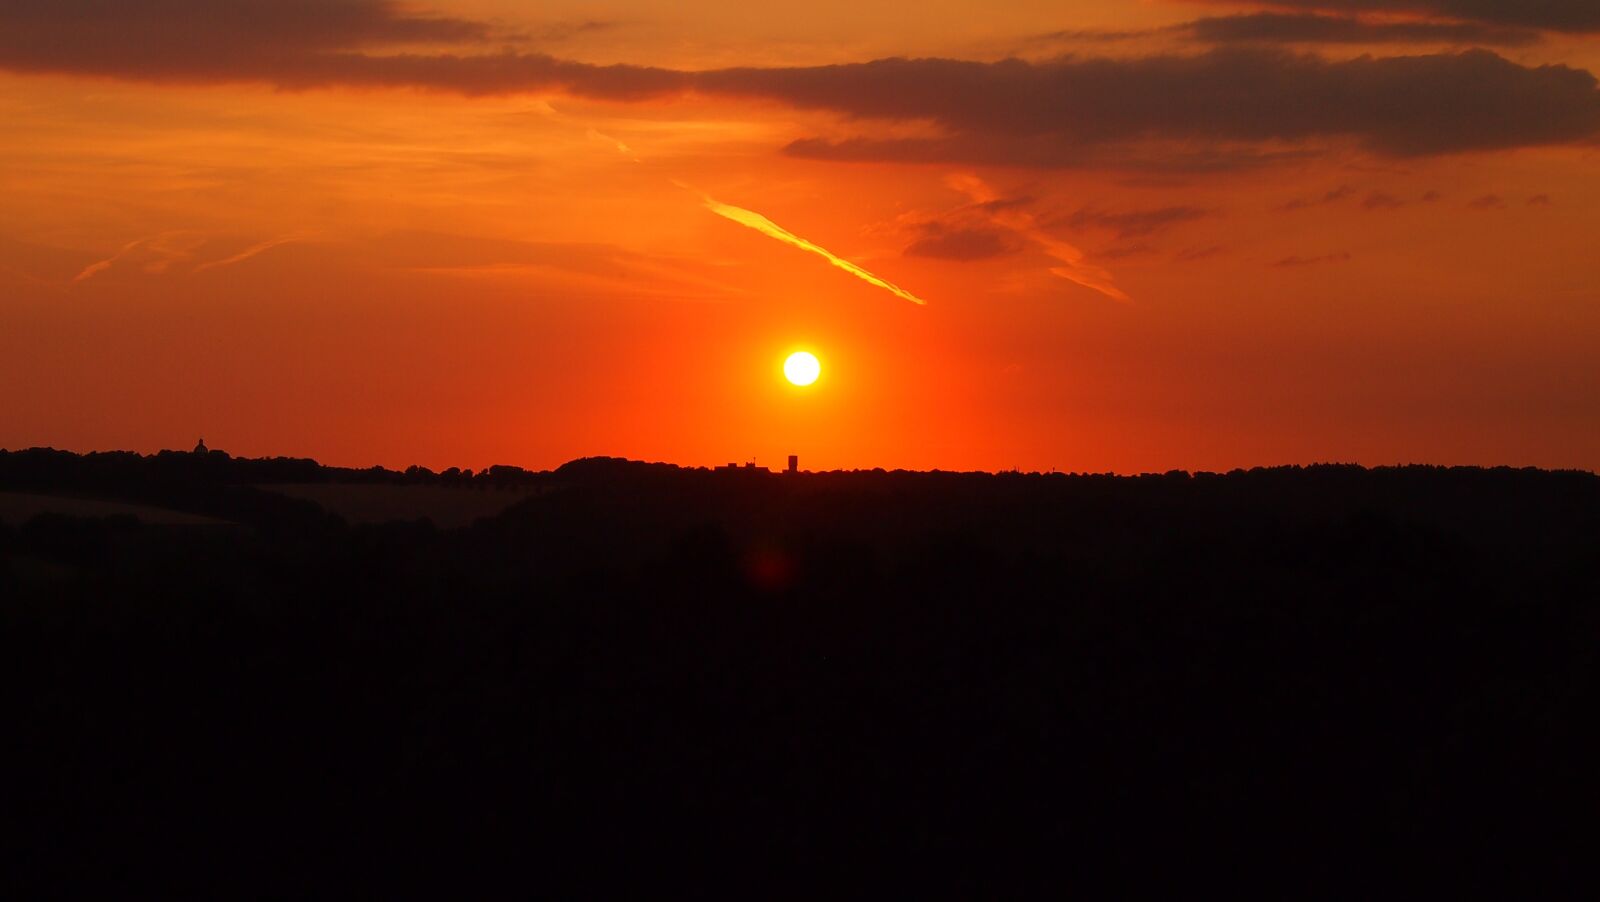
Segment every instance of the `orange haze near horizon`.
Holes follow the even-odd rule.
[[[270,54],[244,41],[234,53],[141,57],[26,0],[26,27],[62,37],[47,56],[0,37],[0,447],[154,451],[205,442],[240,456],[310,456],[332,465],[549,467],[601,454],[700,466],[799,455],[802,467],[1153,472],[1334,461],[1600,468],[1600,108],[1589,73],[1600,68],[1600,27],[1585,20],[1463,22],[1449,2],[1249,4],[1185,0],[1002,3],[975,17],[973,4],[812,4],[804,18],[746,3],[553,3],[336,0],[356,22],[345,43],[329,43],[335,26],[285,17]],[[1319,85],[1375,78],[1442,118],[1421,132],[1370,103],[1339,111],[1225,98],[1215,117],[1161,103],[1162,65],[1175,58],[1226,93],[1257,68]],[[1351,21],[1358,38],[1217,44],[1194,20],[1265,14]],[[516,54],[538,75],[466,72],[429,59]],[[803,348],[823,359],[823,379],[803,390],[783,379],[784,358]],[[1075,112],[1063,123],[1015,112],[1058,89]],[[350,58],[357,54],[420,57],[418,75]],[[1446,39],[1382,30],[1396,23],[1451,26]],[[998,94],[957,109],[967,85]],[[612,65],[644,67],[622,90]],[[946,77],[956,88],[923,93],[918,86]],[[900,70],[854,65],[899,56]]]

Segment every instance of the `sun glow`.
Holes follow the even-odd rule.
[[[803,350],[792,354],[784,362],[784,373],[789,382],[797,386],[809,386],[817,380],[820,374],[820,363],[814,355]]]

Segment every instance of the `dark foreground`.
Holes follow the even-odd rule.
[[[1588,474],[1506,470],[1313,468],[1135,478],[885,473],[755,475],[584,461],[547,475],[508,470],[477,477],[320,470],[307,462],[237,462],[222,455],[94,456],[0,452],[0,489],[123,499],[237,524],[192,526],[44,515],[0,527],[0,687],[6,751],[0,811],[25,836],[5,849],[8,878],[126,890],[153,883],[229,895],[425,893],[596,896],[622,885],[653,887],[652,895],[993,897],[1158,886],[1399,895],[1466,885],[1535,897],[1590,881],[1600,773],[1600,479]],[[329,479],[421,482],[472,491],[530,490],[530,498],[461,530],[423,522],[354,526],[270,487]]]

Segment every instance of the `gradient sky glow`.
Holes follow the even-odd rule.
[[[1600,467],[1600,5],[1591,0],[1125,0],[807,4],[803,11],[728,0],[524,3],[507,0],[0,0],[0,447],[154,450],[206,442],[236,454],[312,456],[332,465],[549,466],[592,453],[702,465],[799,453],[803,466],[1134,471],[1328,461]],[[827,378],[803,391],[783,380],[783,359],[802,348],[824,359]]]

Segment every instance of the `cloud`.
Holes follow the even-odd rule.
[[[411,87],[480,95],[565,89],[591,96],[624,99],[686,88],[684,73],[633,66],[599,66],[562,61],[540,53],[419,52],[418,46],[478,49],[496,33],[488,22],[413,13],[410,5],[387,0],[8,0],[0,6],[0,68],[16,72],[88,75],[160,83],[261,82],[288,89],[331,87]],[[603,22],[555,24],[533,34],[553,39],[607,27]]]
[[[1316,153],[1300,150],[1265,151],[1239,145],[1197,148],[1190,142],[1140,141],[1137,146],[1126,143],[1108,144],[1074,142],[1054,134],[1030,136],[972,134],[948,138],[914,139],[875,139],[859,137],[836,141],[817,138],[796,139],[784,148],[786,154],[797,158],[841,162],[889,162],[939,164],[996,165],[1047,168],[1108,169],[1125,172],[1191,175],[1246,171],[1275,164],[1307,159]]]
[[[1016,253],[1031,244],[1053,260],[1049,273],[1120,301],[1129,300],[1108,271],[1088,261],[1086,253],[1074,245],[1055,237],[1031,210],[1032,197],[1002,195],[975,174],[957,172],[946,175],[945,182],[951,189],[966,196],[968,203],[939,212],[912,211],[901,214],[889,228],[893,231],[908,230],[917,237],[906,250],[906,254],[956,260],[982,260]],[[1125,248],[1102,255],[1107,259],[1142,252]]]
[[[131,263],[147,274],[156,275],[164,273],[175,264],[188,260],[207,239],[191,231],[171,230],[154,235],[138,238],[126,243],[110,256],[87,265],[73,277],[70,284],[85,282],[115,267]]]
[[[1467,205],[1470,209],[1482,211],[1486,211],[1504,209],[1507,205],[1503,198],[1497,195],[1490,194],[1478,197],[1470,201]]]
[[[294,234],[266,240],[252,245],[237,253],[224,258],[200,264],[193,268],[195,272],[234,265],[249,259],[275,247],[300,240],[304,240],[305,236]]]
[[[702,73],[696,77],[697,90],[781,100],[797,107],[829,110],[852,118],[929,121],[947,133],[933,138],[801,140],[789,152],[808,157],[936,162],[947,160],[1062,166],[1098,164],[1156,141],[1173,141],[1178,158],[1190,169],[1238,167],[1238,154],[1269,154],[1273,145],[1351,139],[1382,155],[1413,156],[1576,142],[1600,135],[1600,92],[1591,73],[1562,66],[1524,67],[1485,50],[1432,55],[1336,60],[1257,48],[1234,48],[1187,56],[1160,56],[1132,59],[1066,59],[1042,64],[1010,59],[990,64],[947,60],[892,60],[805,69],[747,69]]]
[[[75,283],[83,282],[108,269],[142,245],[146,239],[140,238],[127,243],[111,256],[91,263],[84,267],[71,281]]]
[[[1526,203],[1530,206],[1551,206],[1553,202],[1552,198],[1546,194],[1540,194],[1528,198]]]
[[[591,128],[586,131],[586,136],[592,140],[601,142],[610,146],[620,154],[625,156],[634,162],[641,162],[640,158],[636,155],[631,147],[624,142],[611,136]]]
[[[926,305],[926,301],[817,245],[788,231],[759,213],[720,202],[709,196],[701,194],[702,202],[712,212],[780,241],[822,257],[834,266],[895,295],[919,305]]]
[[[1142,39],[1161,34],[1182,31],[1188,29],[1188,22],[1176,25],[1144,29],[1069,29],[1031,35],[1021,39],[1021,45],[1034,47],[1059,43],[1112,43]]]
[[[1449,19],[1569,32],[1600,32],[1600,5],[1591,0],[1262,0],[1261,5],[1289,9],[1344,13],[1378,12],[1433,15]],[[1211,4],[1237,5],[1236,0],[1191,0]]]
[[[1326,264],[1339,264],[1349,262],[1352,258],[1348,252],[1337,253],[1313,257],[1290,256],[1277,261],[1273,265],[1280,268],[1294,268]]]
[[[130,263],[147,275],[162,275],[174,270],[196,272],[238,264],[276,246],[307,239],[304,234],[292,234],[259,242],[227,257],[188,267],[184,265],[194,258],[197,250],[211,241],[209,237],[191,231],[173,230],[129,241],[108,257],[91,263],[81,269],[71,280],[71,285],[85,282],[115,267]]]
[[[1390,194],[1379,192],[1371,192],[1364,200],[1362,204],[1363,208],[1370,211],[1387,210],[1397,209],[1405,206],[1405,201]]]
[[[309,52],[411,44],[457,43],[484,40],[491,34],[488,24],[450,17],[418,15],[390,0],[73,0],[7,0],[0,12],[0,51],[9,65],[26,70],[77,71],[141,78],[186,74],[201,77],[234,69],[260,73]]]
[[[1035,216],[1022,205],[1008,202],[976,175],[957,173],[946,177],[946,183],[953,189],[968,196],[973,205],[970,209],[981,212],[992,225],[1008,230],[1038,247],[1059,264],[1050,268],[1052,274],[1120,301],[1131,301],[1130,297],[1118,287],[1110,273],[1087,260],[1086,255],[1079,248],[1048,233],[1038,222]]]
[[[1600,137],[1600,92],[1590,72],[1561,65],[1525,66],[1486,51],[1336,60],[1256,46],[1224,47],[1193,55],[982,62],[945,59],[887,59],[838,65],[685,71],[633,65],[592,65],[534,53],[394,49],[419,43],[480,44],[493,31],[483,22],[423,15],[381,0],[159,0],[14,0],[0,8],[0,69],[183,83],[260,82],[283,88],[364,87],[419,88],[476,96],[549,91],[620,103],[687,94],[783,103],[795,108],[830,112],[860,126],[861,133],[801,139],[785,148],[791,155],[823,159],[1206,171],[1241,169],[1304,156],[1332,143],[1353,142],[1379,154],[1401,157],[1574,143]],[[933,130],[927,137],[889,139],[872,133],[873,122],[916,122]]]
[[[1186,206],[1170,206],[1155,209],[1131,211],[1116,213],[1087,209],[1081,209],[1067,218],[1067,224],[1074,228],[1099,228],[1111,231],[1123,239],[1147,236],[1177,224],[1203,218],[1212,214],[1209,210]]]
[[[1318,206],[1336,203],[1353,195],[1356,191],[1352,186],[1342,185],[1328,191],[1319,198],[1295,198],[1278,207],[1279,211],[1291,212]]]
[[[1209,44],[1445,44],[1463,46],[1524,46],[1539,42],[1544,35],[1536,28],[1468,21],[1373,20],[1346,14],[1328,15],[1312,12],[1258,12],[1204,18],[1155,28],[1128,30],[1066,30],[1031,36],[1022,43],[1026,46],[1057,44],[1105,44],[1172,36]]]
[[[1355,17],[1308,14],[1256,13],[1203,18],[1184,26],[1191,37],[1202,42],[1220,44],[1255,43],[1380,44],[1386,43],[1520,46],[1536,43],[1541,37],[1537,30],[1476,22],[1366,21]]]
[[[1012,233],[1002,229],[981,227],[961,228],[948,228],[936,223],[929,223],[924,228],[924,235],[905,249],[905,255],[959,261],[971,261],[997,258],[1013,254],[1021,249],[1021,241]]]

